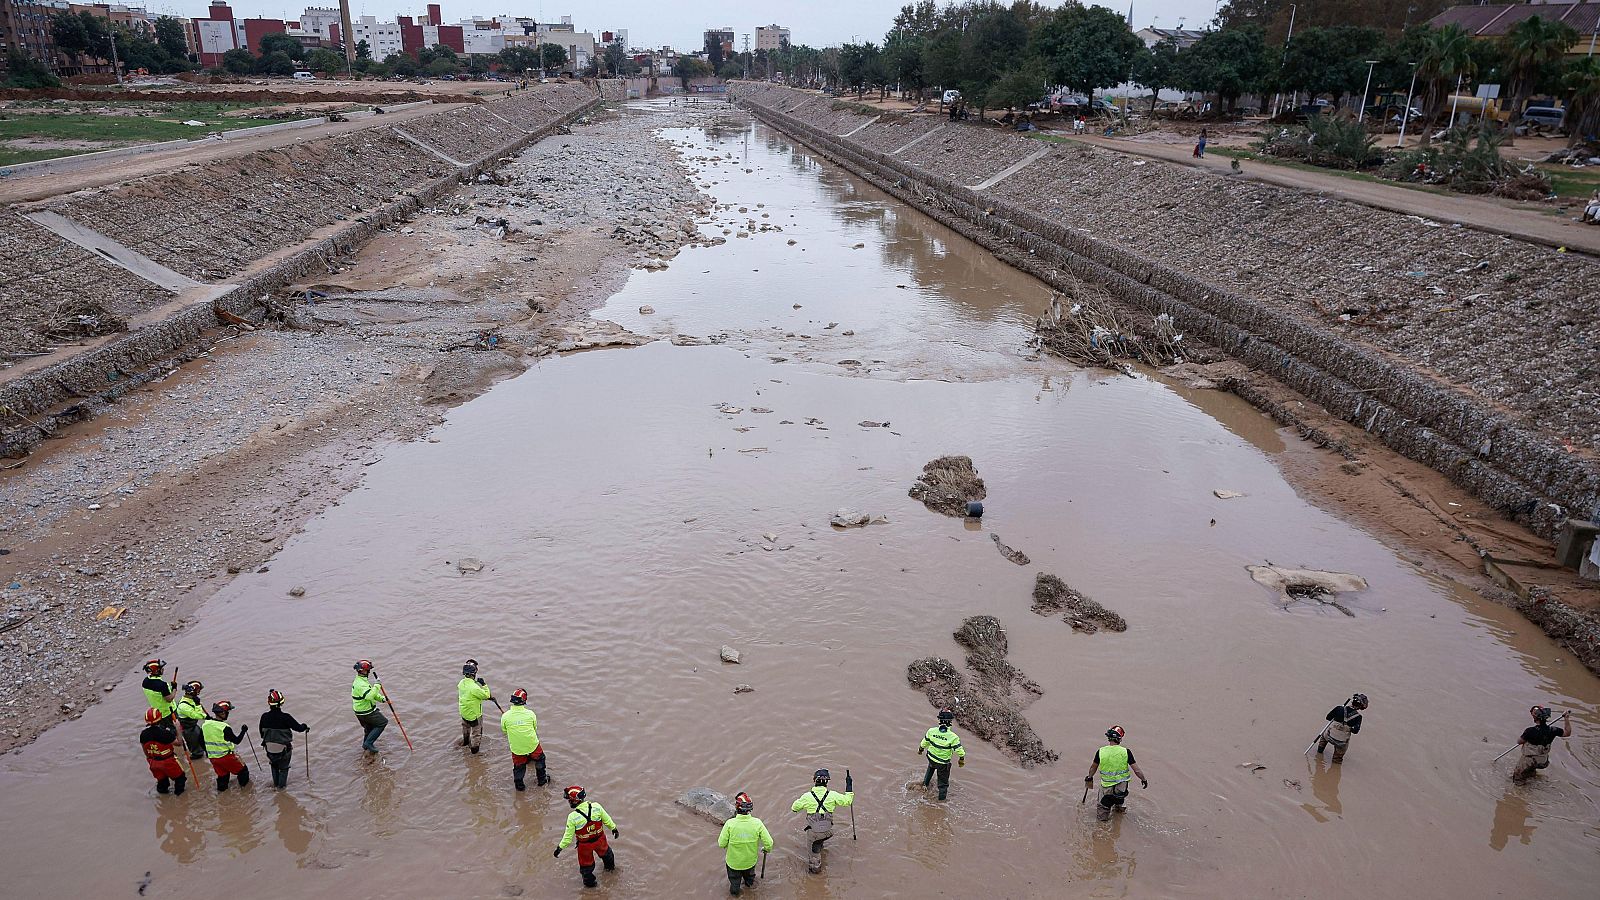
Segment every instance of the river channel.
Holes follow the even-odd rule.
[[[573,854],[551,859],[567,810],[559,788],[579,783],[618,820],[618,866],[593,896],[725,897],[717,827],[672,803],[691,786],[750,792],[778,843],[755,897],[1595,896],[1600,847],[1600,683],[1521,617],[1436,576],[1289,486],[1273,460],[1293,437],[1235,398],[1035,357],[1028,338],[1049,291],[976,246],[761,125],[675,129],[669,107],[649,106],[719,205],[703,229],[727,243],[684,250],[664,271],[638,273],[596,314],[645,335],[702,338],[554,357],[453,411],[428,440],[390,447],[357,490],[313,520],[259,573],[240,574],[157,652],[254,723],[271,687],[313,730],[282,793],[244,751],[257,780],[218,796],[206,772],[184,797],[156,796],[135,740],[144,703],[134,671],[105,701],[1,761],[3,897],[551,897],[581,892]],[[1060,761],[1026,770],[975,737],[945,804],[906,783],[922,773],[916,745],[935,711],[906,681],[906,664],[929,654],[962,661],[951,632],[972,614],[996,615],[1010,633],[1010,660],[1043,690],[1024,714]],[[517,795],[492,707],[480,756],[460,749],[454,684],[471,656],[501,699],[528,690],[555,784]],[[857,804],[830,846],[824,875],[807,874],[800,816],[787,811],[819,765],[855,775]],[[1109,725],[1119,724],[1150,782],[1109,825],[1080,803],[1083,776]],[[982,524],[933,514],[905,493],[927,460],[969,454],[988,485]],[[1534,702],[1572,710],[1579,738],[1557,744],[1550,770],[1527,786],[1513,786],[1495,755],[1515,741]],[[1315,604],[1283,605],[1245,569],[1266,562],[1359,574],[1370,587],[1342,598],[1353,615]],[[1129,620],[1126,633],[1083,634],[1029,609],[1035,573],[1052,572]],[[392,723],[375,758],[362,753],[347,694],[353,660],[375,659],[415,750]],[[1355,690],[1371,696],[1365,726],[1340,767],[1300,755],[1328,711]],[[887,523],[839,531],[827,519],[840,506],[887,517]],[[998,554],[991,533],[1032,558],[1022,567]],[[724,643],[743,653],[738,666],[719,661]]]

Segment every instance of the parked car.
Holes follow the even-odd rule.
[[[1519,124],[1535,125],[1555,129],[1561,128],[1564,124],[1565,112],[1564,108],[1545,106],[1531,106],[1524,110],[1522,117],[1518,120]]]
[[[296,71],[291,76],[293,80],[300,81],[311,81],[316,80],[314,75],[308,71]]]
[[[952,89],[944,91],[941,102],[946,105],[951,105],[957,102],[961,99],[961,91]]]

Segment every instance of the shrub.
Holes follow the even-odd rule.
[[[1352,119],[1336,116],[1317,116],[1311,118],[1305,127],[1289,127],[1264,137],[1255,145],[1258,150],[1267,155],[1297,159],[1317,166],[1342,169],[1361,169],[1383,162],[1383,154],[1376,146],[1377,138],[1367,133],[1364,126]]]
[[[29,56],[20,54],[13,57],[10,62],[9,73],[2,85],[6,87],[30,89],[61,87],[61,82],[50,69]]]
[[[1504,137],[1486,123],[1475,129],[1463,127],[1450,130],[1443,139],[1424,147],[1395,154],[1384,166],[1383,173],[1386,177],[1415,183],[1438,184],[1463,193],[1490,194],[1521,200],[1543,199],[1552,192],[1548,177],[1530,165],[1524,166],[1506,159],[1499,153]]]

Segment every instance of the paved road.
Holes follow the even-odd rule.
[[[1600,255],[1600,226],[1580,224],[1568,218],[1532,208],[1520,208],[1496,201],[1467,195],[1453,196],[1253,161],[1242,161],[1243,176],[1266,182],[1320,192],[1378,208],[1484,230],[1551,246]],[[1071,138],[1089,144],[1130,154],[1227,173],[1232,160],[1218,155],[1195,160],[1189,145],[1160,144],[1094,136]]]
[[[37,201],[61,194],[112,183],[126,181],[184,166],[376,127],[383,127],[462,106],[458,103],[434,103],[378,115],[221,141],[211,141],[131,156],[112,158],[62,172],[20,173],[0,179],[0,203]]]

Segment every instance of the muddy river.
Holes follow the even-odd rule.
[[[254,722],[271,687],[312,727],[308,783],[299,746],[289,791],[275,792],[261,767],[251,787],[216,796],[208,777],[182,798],[156,796],[135,742],[144,703],[134,671],[106,701],[1,762],[3,896],[14,897],[546,897],[581,891],[572,853],[551,859],[567,810],[558,788],[579,782],[618,819],[618,863],[595,896],[725,896],[716,826],[672,804],[690,786],[749,791],[778,842],[756,896],[1233,896],[1594,897],[1600,851],[1600,683],[1517,615],[1419,571],[1403,548],[1389,547],[1295,492],[1273,462],[1290,439],[1236,399],[1029,357],[1029,323],[1048,298],[1045,287],[763,127],[668,131],[720,204],[706,230],[728,243],[685,251],[663,272],[638,272],[598,315],[650,335],[715,338],[555,357],[456,410],[430,440],[391,447],[355,492],[314,520],[260,573],[241,574],[158,652]],[[976,739],[944,805],[905,783],[922,772],[915,748],[935,711],[906,681],[906,663],[925,655],[962,656],[950,633],[970,614],[995,614],[1010,632],[1011,660],[1044,691],[1025,714],[1060,762],[1026,770]],[[527,688],[556,784],[517,795],[493,712],[479,757],[458,748],[454,685],[470,655],[500,697]],[[800,817],[787,811],[819,765],[856,775],[856,840],[846,815],[822,876],[807,875]],[[1083,774],[1109,725],[1120,724],[1151,783],[1107,826],[1080,802]],[[934,514],[905,494],[924,462],[944,453],[970,454],[989,487],[982,527]],[[1580,738],[1558,744],[1546,776],[1516,788],[1493,757],[1516,739],[1534,702],[1572,710]],[[1267,562],[1361,574],[1371,587],[1344,599],[1353,616],[1314,603],[1283,607],[1245,568]],[[1127,632],[1086,635],[1030,611],[1031,584],[1037,572],[1052,572],[1128,619]],[[375,758],[362,754],[347,691],[355,658],[375,659],[416,750],[391,725]],[[1365,727],[1338,768],[1298,754],[1350,691],[1371,695]],[[887,524],[836,532],[827,517],[841,505],[888,517]],[[991,532],[1033,559],[1018,567],[997,553]],[[739,666],[718,660],[724,643],[743,652]],[[458,572],[463,556],[483,560],[482,572]]]

